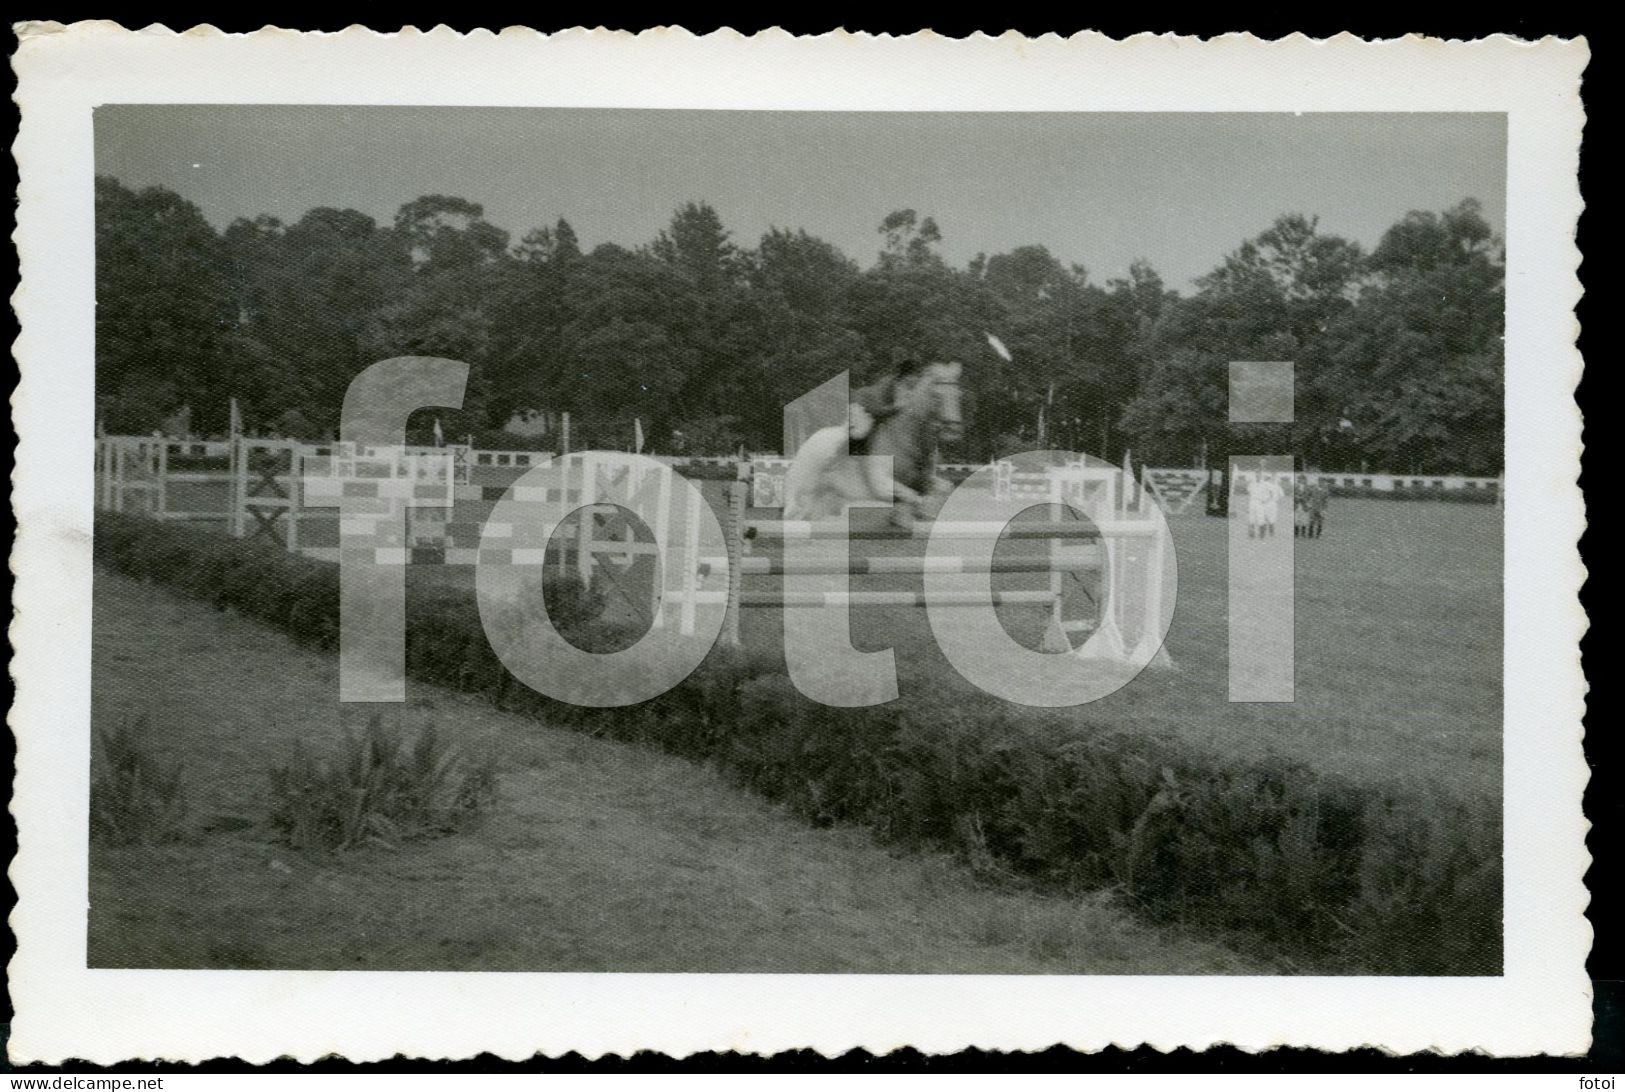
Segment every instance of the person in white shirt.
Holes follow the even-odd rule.
[[[1248,491],[1248,537],[1262,538],[1274,536],[1281,502],[1285,493],[1275,478],[1261,473]]]

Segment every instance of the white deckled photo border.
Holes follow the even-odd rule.
[[[15,860],[14,1061],[316,1057],[463,1057],[694,1051],[1042,1049],[1051,1046],[1281,1046],[1518,1054],[1584,1052],[1590,1040],[1584,787],[1581,583],[1577,334],[1580,80],[1589,55],[1584,42],[1394,40],[1141,36],[1132,39],[827,35],[573,31],[331,33],[126,30],[110,23],[19,25],[19,229],[17,432],[13,728],[19,749],[13,804],[21,845]],[[96,970],[86,968],[92,493],[93,450],[94,273],[92,108],[109,103],[422,104],[784,110],[981,111],[1451,111],[1504,113],[1508,118],[1505,631],[1505,964],[1499,978],[880,976]]]

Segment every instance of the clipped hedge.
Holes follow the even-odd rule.
[[[1063,891],[1111,889],[1151,919],[1232,938],[1303,972],[1496,975],[1501,971],[1501,828],[1499,807],[1345,780],[1290,761],[1235,763],[1170,737],[1117,732],[1069,713],[1043,713],[1002,703],[927,698],[863,709],[834,709],[812,703],[792,688],[779,663],[721,647],[689,679],[656,700],[620,710],[585,709],[550,701],[515,681],[489,649],[472,595],[428,581],[419,586],[409,571],[406,670],[416,680],[484,696],[495,705],[529,717],[714,763],[740,783],[817,824],[862,823],[897,845],[950,849],[986,872]],[[102,512],[97,519],[95,558],[110,569],[162,583],[275,626],[320,649],[337,645],[337,567],[183,526]],[[590,613],[580,590],[550,588],[549,611],[566,619]],[[561,622],[577,644],[595,645],[594,626],[578,620]],[[556,599],[583,609],[553,610]]]

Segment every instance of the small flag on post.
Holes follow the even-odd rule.
[[[434,422],[433,435],[434,433],[434,445],[437,447],[445,447],[445,441],[442,425],[440,419],[436,418]]]
[[[1012,357],[1010,352],[1003,342],[997,337],[991,333],[986,333],[985,336],[989,344],[997,355],[1006,361],[1011,361]]]
[[[644,444],[644,435],[641,423],[641,418],[634,418],[634,453],[641,454]]]

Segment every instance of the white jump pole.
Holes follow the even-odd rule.
[[[741,645],[741,622],[740,615],[743,575],[740,564],[743,555],[745,519],[748,484],[736,479],[728,484],[728,531],[726,540],[729,560],[729,579],[724,629],[725,638],[732,646]]]

